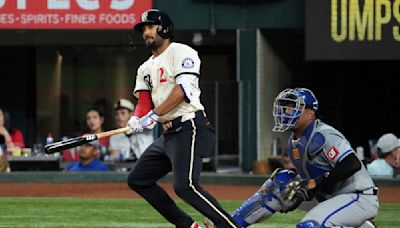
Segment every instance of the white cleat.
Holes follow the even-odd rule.
[[[368,220],[364,222],[359,228],[376,228],[376,227],[373,222],[372,222]]]

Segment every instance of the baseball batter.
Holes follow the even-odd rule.
[[[284,89],[275,99],[273,112],[275,123],[274,132],[292,131],[288,146],[288,154],[296,169],[296,177],[288,171],[279,171],[274,173],[258,191],[233,213],[234,219],[244,227],[265,220],[277,211],[288,212],[300,207],[308,212],[296,227],[301,228],[340,227],[375,227],[369,220],[377,216],[379,205],[377,194],[378,190],[348,141],[338,130],[322,122],[317,116],[318,102],[311,90],[303,88]],[[206,220],[207,227],[213,227],[212,223]]]
[[[202,167],[202,158],[210,155],[214,142],[214,130],[206,117],[203,106],[200,101],[200,90],[199,86],[200,66],[201,61],[196,51],[187,45],[171,42],[173,34],[173,24],[168,15],[157,10],[153,9],[142,14],[141,22],[135,25],[134,29],[142,33],[146,46],[152,49],[153,55],[138,68],[134,94],[139,100],[133,117],[129,120],[128,124],[134,132],[139,132],[146,128],[152,128],[156,122],[162,123],[165,131],[163,135],[154,141],[144,152],[129,175],[127,184],[150,203],[160,214],[177,227],[185,228],[199,227],[189,215],[179,208],[167,194],[156,182],[172,170],[173,176],[173,186],[176,194],[193,207],[209,218],[220,228],[229,227],[239,227],[229,214],[220,206],[216,199],[203,189],[199,184],[200,174]]]

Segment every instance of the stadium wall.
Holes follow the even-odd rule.
[[[138,198],[140,196],[130,190],[126,183],[128,173],[122,172],[96,173],[73,173],[51,172],[13,172],[11,173],[2,173],[0,176],[0,197],[18,196],[39,197],[79,197],[102,198]],[[233,174],[226,174],[206,173],[202,173],[202,183],[205,189],[214,195],[219,199],[236,199],[245,200],[255,192],[265,180],[267,176],[259,175]],[[396,193],[400,192],[400,179],[384,178],[375,178],[374,181],[379,188],[379,196],[381,203],[400,203],[400,195]],[[160,185],[164,187],[170,195],[176,198],[172,185],[172,175],[169,174],[160,181]]]

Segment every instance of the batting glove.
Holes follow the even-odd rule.
[[[127,124],[127,126],[131,128],[133,133],[143,132],[141,131],[143,131],[143,127],[141,126],[139,117],[135,116],[132,116],[129,120]]]
[[[154,127],[157,122],[159,118],[159,115],[155,112],[153,110],[151,111],[141,118],[140,119],[139,121],[142,128],[151,129]]]

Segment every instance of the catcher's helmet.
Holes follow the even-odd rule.
[[[137,23],[134,27],[134,30],[137,31],[142,32],[143,30],[143,26],[151,24],[152,25],[159,25],[157,32],[161,37],[165,39],[173,37],[174,27],[173,23],[169,16],[167,14],[160,11],[156,9],[151,9],[144,12],[141,17],[141,22]]]
[[[286,89],[279,93],[279,94],[275,99],[273,110],[273,114],[275,122],[275,125],[273,129],[274,132],[283,132],[294,127],[299,117],[304,111],[305,108],[309,108],[318,111],[318,102],[315,96],[311,90],[304,88],[296,88],[294,89]],[[290,109],[290,112],[286,111]]]

